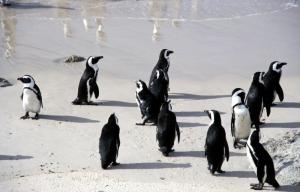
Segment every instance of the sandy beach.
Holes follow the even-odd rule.
[[[255,71],[267,71],[270,63],[275,60],[284,61],[289,64],[283,68],[281,84],[285,94],[284,101],[273,108],[270,117],[263,114],[266,124],[261,127],[262,135],[261,141],[269,152],[273,159],[278,181],[283,186],[276,191],[300,191],[300,67],[299,63],[300,59],[300,10],[298,1],[286,0],[243,0],[206,1],[202,0],[136,1],[127,0],[121,1],[96,0],[80,1],[57,0],[35,1],[12,1],[11,7],[0,7],[0,77],[8,80],[13,86],[0,87],[0,191],[46,191],[78,191],[83,192],[124,191],[251,191],[248,184],[257,182],[256,175],[250,167],[245,149],[234,149],[230,131],[231,109],[231,91],[239,86],[248,92]],[[168,157],[164,157],[158,150],[156,139],[156,126],[136,126],[135,122],[140,122],[140,112],[135,101],[135,80],[141,79],[148,82],[152,70],[158,59],[159,52],[163,47],[174,51],[170,58],[170,97],[181,131],[181,142],[174,145],[175,152]],[[222,123],[226,131],[230,152],[230,159],[222,165],[226,174],[212,176],[207,169],[207,161],[204,155],[204,146],[208,125],[210,120],[203,110],[215,109],[221,112]],[[70,103],[75,99],[79,80],[85,67],[85,62],[73,63],[64,63],[64,58],[75,54],[85,57],[101,55],[105,57],[100,61],[98,80],[100,95],[96,102],[100,105],[94,106],[75,106]],[[116,113],[119,120],[121,145],[118,160],[122,165],[106,170],[101,170],[98,144],[101,130],[111,113]],[[38,121],[19,119],[24,113],[20,99],[22,85],[17,78],[28,73],[33,76],[41,90],[44,104]],[[274,190],[271,186],[266,185],[264,191]]]

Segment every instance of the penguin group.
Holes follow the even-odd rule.
[[[276,188],[280,186],[275,178],[275,171],[273,161],[271,157],[260,142],[260,125],[263,124],[261,118],[265,107],[268,117],[271,112],[271,108],[274,104],[275,97],[278,95],[280,101],[283,101],[284,95],[280,82],[282,67],[288,63],[275,61],[270,64],[268,72],[254,72],[253,79],[247,95],[243,88],[236,88],[232,91],[231,98],[231,133],[233,140],[233,147],[239,149],[246,148],[247,156],[252,167],[257,176],[258,184],[250,184],[251,189],[262,190],[266,182]],[[158,149],[166,158],[169,154],[174,151],[173,147],[177,137],[178,144],[181,138],[180,129],[175,114],[172,110],[171,100],[169,100],[170,82],[168,71],[170,66],[170,55],[175,52],[167,49],[162,49],[159,55],[159,58],[151,73],[148,85],[142,80],[136,80],[136,86],[135,97],[138,108],[141,114],[141,122],[136,123],[136,125],[143,126],[148,124],[156,126],[156,139],[158,143]],[[208,127],[204,148],[209,171],[213,176],[216,172],[220,174],[224,173],[222,166],[224,160],[228,161],[230,156],[229,148],[226,136],[226,132],[223,126],[220,113],[216,110],[205,110],[211,122]],[[101,165],[103,169],[119,165],[117,162],[120,146],[120,129],[117,116],[114,113],[109,116],[107,123],[103,126],[99,140],[99,150]],[[97,79],[99,70],[98,63],[104,56],[90,56],[86,61],[86,67],[80,79],[77,91],[77,96],[72,103],[74,105],[97,105],[91,100],[92,96],[99,98],[99,88],[97,84]],[[26,119],[30,118],[30,113],[36,114],[31,119],[38,119],[41,108],[43,107],[42,94],[33,77],[29,75],[25,75],[17,79],[23,83],[23,88],[21,96],[22,104],[25,114],[21,119]],[[251,131],[252,126],[255,130]]]

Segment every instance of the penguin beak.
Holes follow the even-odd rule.
[[[20,77],[18,78],[16,79],[20,81],[23,82],[23,78],[22,77]]]
[[[92,60],[93,65],[94,64],[98,63],[99,60],[103,58],[103,56],[96,56],[98,57],[93,57]]]
[[[284,62],[279,64],[280,66],[281,67],[285,65],[288,65],[286,64],[288,63]]]
[[[210,119],[210,115],[209,110],[204,110],[204,111],[208,116]]]
[[[170,50],[169,50],[167,55],[173,54],[175,52]]]

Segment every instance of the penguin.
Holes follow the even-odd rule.
[[[221,122],[221,118],[219,112],[215,110],[208,110],[210,111],[205,111],[208,115],[211,120],[207,133],[205,145],[205,156],[207,157],[208,165],[208,169],[210,170],[211,174],[214,174],[216,170],[219,173],[225,173],[221,169],[224,160],[224,156],[225,156],[227,161],[229,160],[229,149],[228,144],[226,138],[226,134],[225,130],[222,126]]]
[[[170,102],[172,101],[167,101],[169,102],[164,102],[161,107],[158,117],[157,129],[156,138],[158,142],[159,146],[159,150],[161,151],[164,156],[169,156],[169,153],[175,151],[171,148],[173,147],[176,135],[177,133],[178,144],[180,141],[180,132],[178,124],[176,120],[176,115],[172,112],[172,108]]]
[[[252,190],[253,189],[258,190],[262,190],[265,182],[271,185],[275,188],[276,188],[280,187],[279,183],[276,181],[275,176],[275,171],[273,161],[271,157],[260,142],[259,143],[260,137],[260,131],[258,130],[254,130],[251,134],[247,142],[247,156],[251,165],[253,168],[257,176],[257,178],[259,182],[258,184],[250,184]]]
[[[157,123],[157,119],[160,108],[160,104],[159,103],[155,97],[149,90],[147,87],[147,85],[141,80],[140,80],[136,82],[136,101],[140,109],[143,121],[142,123],[136,123],[136,125],[145,125],[145,123],[150,122],[152,122],[155,126]]]
[[[21,96],[22,103],[24,111],[26,112],[24,116],[23,116],[20,118],[24,120],[30,118],[29,113],[29,112],[34,113],[35,113],[35,116],[31,118],[35,120],[39,119],[39,116],[40,110],[43,106],[43,104],[41,92],[33,77],[29,75],[25,75],[22,77],[17,78],[17,80],[21,81],[23,84],[23,90]]]
[[[161,69],[164,71],[168,82],[169,82],[168,71],[170,65],[170,61],[169,56],[174,53],[173,51],[166,49],[162,49],[160,53],[158,62],[157,63],[153,69],[151,74],[149,82],[149,87],[156,77],[156,73],[157,74],[156,70]]]
[[[90,56],[87,60],[86,63],[86,68],[82,76],[81,77],[78,88],[78,92],[77,97],[72,103],[75,105],[89,104],[87,105],[93,104],[93,102],[91,102],[91,97],[93,93],[97,99],[99,95],[99,89],[97,84],[97,80],[98,72],[99,68],[97,64],[99,60],[103,58],[103,56],[99,56],[95,57]]]
[[[251,126],[253,126],[254,125],[256,129],[259,129],[259,126],[264,123],[260,121],[263,111],[263,101],[264,89],[264,85],[263,80],[264,72],[257,72],[255,73],[254,73],[252,82],[247,95],[246,100],[246,105],[248,106],[250,114],[251,122]]]
[[[168,99],[168,85],[169,83],[166,72],[165,71],[161,69],[157,69],[156,71],[156,75],[154,80],[153,80],[149,86],[149,89],[151,92],[156,98],[160,103],[166,102]]]
[[[271,112],[271,106],[276,104],[273,104],[274,101],[277,93],[278,97],[279,95],[279,100],[282,102],[284,98],[284,94],[282,89],[280,85],[280,80],[282,72],[282,66],[286,65],[288,64],[284,62],[274,61],[270,64],[268,72],[264,75],[263,80],[265,89],[264,90],[264,98],[263,96],[264,108],[265,106],[267,112],[267,116],[269,116]]]
[[[0,5],[3,6],[11,6],[11,2],[10,4],[9,0],[0,0]]]
[[[107,123],[103,126],[101,134],[99,141],[99,150],[101,161],[101,165],[103,169],[107,169],[109,165],[114,166],[118,165],[120,164],[116,162],[118,155],[120,144],[120,136],[119,138],[120,129],[118,125],[118,119],[117,117],[114,113],[110,115],[110,116]]]
[[[243,89],[239,88],[237,88],[232,91],[232,103],[231,105],[232,109],[231,128],[231,132],[234,142],[233,144],[234,148],[241,147],[245,147],[246,142],[246,140],[244,144],[240,141],[243,139],[247,140],[250,134],[251,130],[251,120],[249,110],[247,106],[245,105],[244,101],[245,97],[245,93]]]

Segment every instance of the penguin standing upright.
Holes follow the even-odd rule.
[[[39,117],[39,113],[42,106],[43,108],[43,104],[41,92],[34,79],[29,75],[24,75],[23,77],[19,77],[17,80],[21,81],[23,84],[23,89],[21,97],[22,102],[24,111],[26,112],[24,116],[21,117],[22,120],[27,119],[30,117],[28,112],[35,113],[35,116],[31,119],[33,119],[37,120]]]
[[[259,143],[260,137],[259,130],[254,130],[251,134],[247,142],[247,156],[257,176],[257,178],[259,182],[258,184],[250,184],[251,188],[257,190],[261,190],[263,187],[265,182],[270,184],[271,185],[275,188],[281,187],[278,183],[275,178],[275,171],[273,161],[271,157],[268,152],[264,149],[263,145]]]
[[[248,106],[250,114],[251,122],[252,122],[251,126],[253,126],[253,125],[258,129],[260,124],[262,124],[260,120],[261,117],[263,112],[263,101],[264,89],[263,78],[264,72],[256,72],[255,74],[254,72],[253,80],[249,89],[246,99],[246,105]]]
[[[208,115],[211,120],[207,133],[205,147],[205,156],[207,157],[208,165],[208,169],[210,170],[211,174],[214,174],[216,170],[219,173],[225,173],[221,169],[224,160],[224,156],[225,156],[227,161],[229,160],[229,150],[228,143],[227,143],[225,130],[222,126],[221,122],[221,118],[219,112],[214,110],[208,110],[210,111],[205,111]]]
[[[136,101],[140,109],[143,121],[142,123],[136,123],[136,125],[145,125],[145,123],[150,122],[154,123],[155,124],[157,123],[157,119],[160,108],[160,104],[159,103],[155,97],[149,90],[147,87],[147,85],[141,80],[140,80],[136,82],[137,89],[136,87]]]
[[[232,110],[231,127],[231,131],[234,141],[234,145],[233,143],[234,148],[236,148],[240,146],[237,144],[242,144],[242,146],[245,146],[246,142],[243,144],[239,141],[243,139],[248,139],[251,129],[251,120],[249,110],[245,104],[244,101],[245,97],[245,93],[243,89],[239,88],[237,88],[232,91],[232,105],[231,103]]]
[[[170,54],[174,53],[173,51],[166,49],[162,49],[159,56],[159,59],[157,63],[153,69],[151,74],[149,82],[149,87],[153,81],[156,77],[157,71],[158,69],[162,69],[165,73],[167,80],[169,83],[168,70],[170,65],[169,56]]]
[[[115,166],[120,164],[116,162],[116,160],[118,155],[120,144],[120,139],[119,137],[120,129],[118,125],[118,120],[115,114],[111,114],[107,122],[102,129],[101,135],[99,141],[99,151],[101,158],[101,165],[103,169],[106,169],[109,165]]]
[[[87,59],[86,64],[86,68],[80,80],[78,88],[78,92],[77,97],[72,103],[75,105],[89,104],[93,104],[91,101],[91,97],[94,93],[96,99],[99,95],[99,89],[97,84],[97,80],[98,72],[99,68],[97,64],[99,60],[103,58],[103,56],[93,57],[91,56]]]
[[[156,74],[155,78],[151,83],[149,86],[149,89],[151,92],[156,98],[160,103],[166,102],[168,99],[168,87],[169,83],[166,72],[164,70],[160,69],[158,69],[157,71],[156,69]]]
[[[263,96],[264,108],[265,106],[267,112],[267,116],[269,116],[271,112],[271,106],[274,105],[273,103],[275,99],[277,93],[281,102],[282,102],[284,98],[284,94],[282,89],[280,85],[280,80],[282,72],[282,66],[287,65],[287,63],[283,62],[275,61],[270,64],[268,72],[264,75],[263,80],[265,89],[264,90],[264,98]]]
[[[180,142],[180,132],[178,124],[176,120],[176,116],[175,115],[171,110],[171,105],[169,100],[168,102],[164,102],[161,107],[158,117],[157,131],[156,138],[158,142],[160,150],[164,156],[168,156],[170,152],[175,151],[171,148],[173,147],[176,135],[177,133],[178,143]]]

